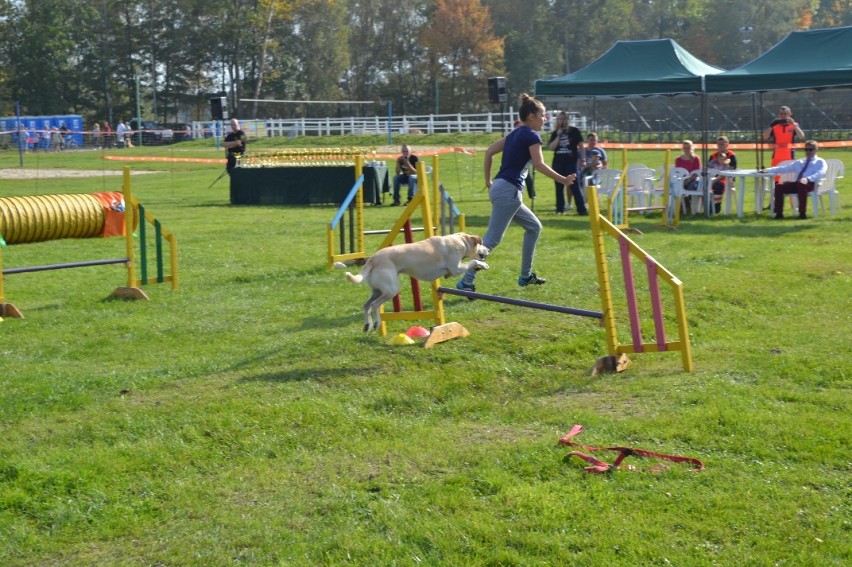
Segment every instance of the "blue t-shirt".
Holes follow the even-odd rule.
[[[600,147],[596,146],[593,148],[586,148],[587,160],[588,161],[591,155],[594,154],[598,156],[600,162],[607,161],[607,155],[604,149]]]
[[[510,182],[520,190],[523,190],[524,172],[531,157],[529,147],[536,144],[542,145],[542,141],[539,133],[522,124],[507,135],[502,155],[501,166],[496,178]]]

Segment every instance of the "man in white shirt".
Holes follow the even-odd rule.
[[[798,174],[796,180],[783,183],[776,183],[774,191],[774,219],[783,219],[784,195],[797,193],[799,201],[799,219],[807,218],[806,214],[807,200],[808,193],[814,190],[816,182],[824,178],[827,171],[827,164],[825,160],[817,156],[818,144],[813,140],[807,140],[805,144],[806,158],[797,160],[785,165],[780,165],[766,169],[766,173],[783,173],[794,172]]]
[[[119,119],[118,124],[116,128],[117,141],[120,143],[119,147],[126,147],[126,136],[127,128],[123,121],[123,119]]]

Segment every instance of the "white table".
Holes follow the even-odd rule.
[[[776,174],[755,170],[743,170],[728,170],[720,172],[720,176],[729,177],[738,180],[737,197],[738,204],[737,209],[737,217],[742,218],[744,214],[744,206],[745,182],[746,178],[754,178],[754,184],[756,213],[761,215],[763,208],[763,196],[767,189],[767,180]],[[731,214],[731,201],[730,194],[731,188],[726,183],[726,187],[725,214]]]

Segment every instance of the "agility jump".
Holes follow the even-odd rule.
[[[355,170],[356,176],[355,183],[335,214],[327,229],[328,252],[327,256],[329,269],[334,267],[335,262],[351,263],[356,264],[364,262],[368,255],[366,251],[365,236],[391,233],[389,229],[375,230],[364,230],[364,222],[363,175],[357,175],[361,168],[361,157],[357,155]],[[432,177],[428,179],[424,168],[418,168],[418,179],[427,181],[418,184],[419,189],[417,194],[429,194],[428,188],[431,184],[432,202],[432,209],[437,214],[440,210],[440,227],[432,225],[433,230],[439,228],[440,234],[445,235],[457,232],[464,232],[466,228],[465,217],[459,210],[451,196],[446,192],[440,181],[440,171],[439,158],[436,154],[432,159]],[[424,232],[426,227],[411,227],[409,223],[406,230],[413,232]],[[337,247],[334,240],[338,240]]]
[[[627,365],[625,354],[647,352],[681,351],[683,369],[690,372],[693,368],[682,282],[673,275],[637,245],[618,227],[602,215],[596,189],[589,186],[588,201],[602,312],[598,312],[442,287],[436,290],[441,294],[448,294],[554,312],[601,319],[607,335],[608,357],[601,358],[596,365],[596,371],[617,369]],[[618,239],[630,327],[631,344],[620,344],[616,325],[611,283],[607,263],[605,245],[605,233]],[[656,341],[649,343],[643,342],[635,282],[631,260],[631,256],[639,259],[646,266]],[[667,341],[659,285],[660,279],[669,286],[673,294],[679,341]],[[430,338],[425,347],[453,337],[440,335]]]
[[[443,295],[452,295],[601,320],[607,336],[608,356],[599,359],[594,371],[622,369],[630,362],[625,358],[627,353],[681,351],[682,366],[687,372],[693,369],[682,282],[627,237],[625,233],[602,215],[596,189],[591,186],[588,191],[588,201],[595,259],[598,277],[602,312],[467,291],[439,286],[440,279],[432,282],[434,310],[423,310],[416,279],[411,281],[415,304],[415,311],[401,311],[398,295],[394,300],[395,312],[386,313],[381,309],[379,332],[383,337],[386,333],[385,322],[393,320],[418,320],[431,319],[435,322],[430,337],[423,346],[428,347],[453,338],[468,335],[468,331],[456,323],[445,323]],[[606,234],[618,239],[632,343],[622,345],[619,340],[605,246]],[[656,340],[649,343],[643,342],[636,289],[631,257],[637,258],[646,266]],[[425,225],[431,229],[429,201],[418,194],[405,210],[380,247],[390,246],[399,231],[410,224],[410,217],[416,208],[422,207]],[[663,316],[663,306],[659,286],[660,279],[670,287],[673,294],[678,333],[678,341],[667,341]],[[406,241],[411,243],[411,230],[406,230]],[[432,236],[431,230],[427,230],[427,237]]]
[[[631,240],[627,235],[601,214],[597,193],[594,187],[589,187],[588,200],[595,258],[599,282],[599,289],[603,313],[603,324],[606,330],[608,353],[612,358],[622,354],[648,352],[680,351],[684,370],[691,371],[693,366],[683,290],[683,283]],[[631,333],[632,344],[620,344],[616,326],[611,283],[606,260],[605,233],[617,239],[619,246]],[[656,339],[653,343],[643,343],[631,256],[638,258],[646,266]],[[670,287],[673,295],[679,340],[668,342],[666,337],[659,286],[660,279]]]
[[[158,220],[146,210],[132,194],[129,168],[124,168],[122,192],[97,193],[89,195],[52,195],[0,198],[0,245],[8,245],[52,240],[64,238],[87,238],[125,235],[125,255],[121,257],[3,269],[2,247],[0,250],[0,272],[2,276],[31,272],[125,263],[127,270],[127,286],[114,289],[113,297],[148,300],[147,296],[140,286],[156,283],[170,282],[173,290],[178,288],[177,244],[174,235],[164,229]],[[4,277],[0,277],[0,316],[23,318],[19,308],[5,300]],[[153,252],[156,274],[149,278],[148,259],[148,223],[153,227]],[[169,246],[169,274],[165,272],[163,247],[165,238]],[[139,236],[139,253],[137,258],[134,236]]]

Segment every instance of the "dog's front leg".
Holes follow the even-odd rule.
[[[488,270],[489,268],[488,264],[478,259],[474,259],[469,261],[465,268],[466,269],[472,269],[477,271],[482,270]]]

